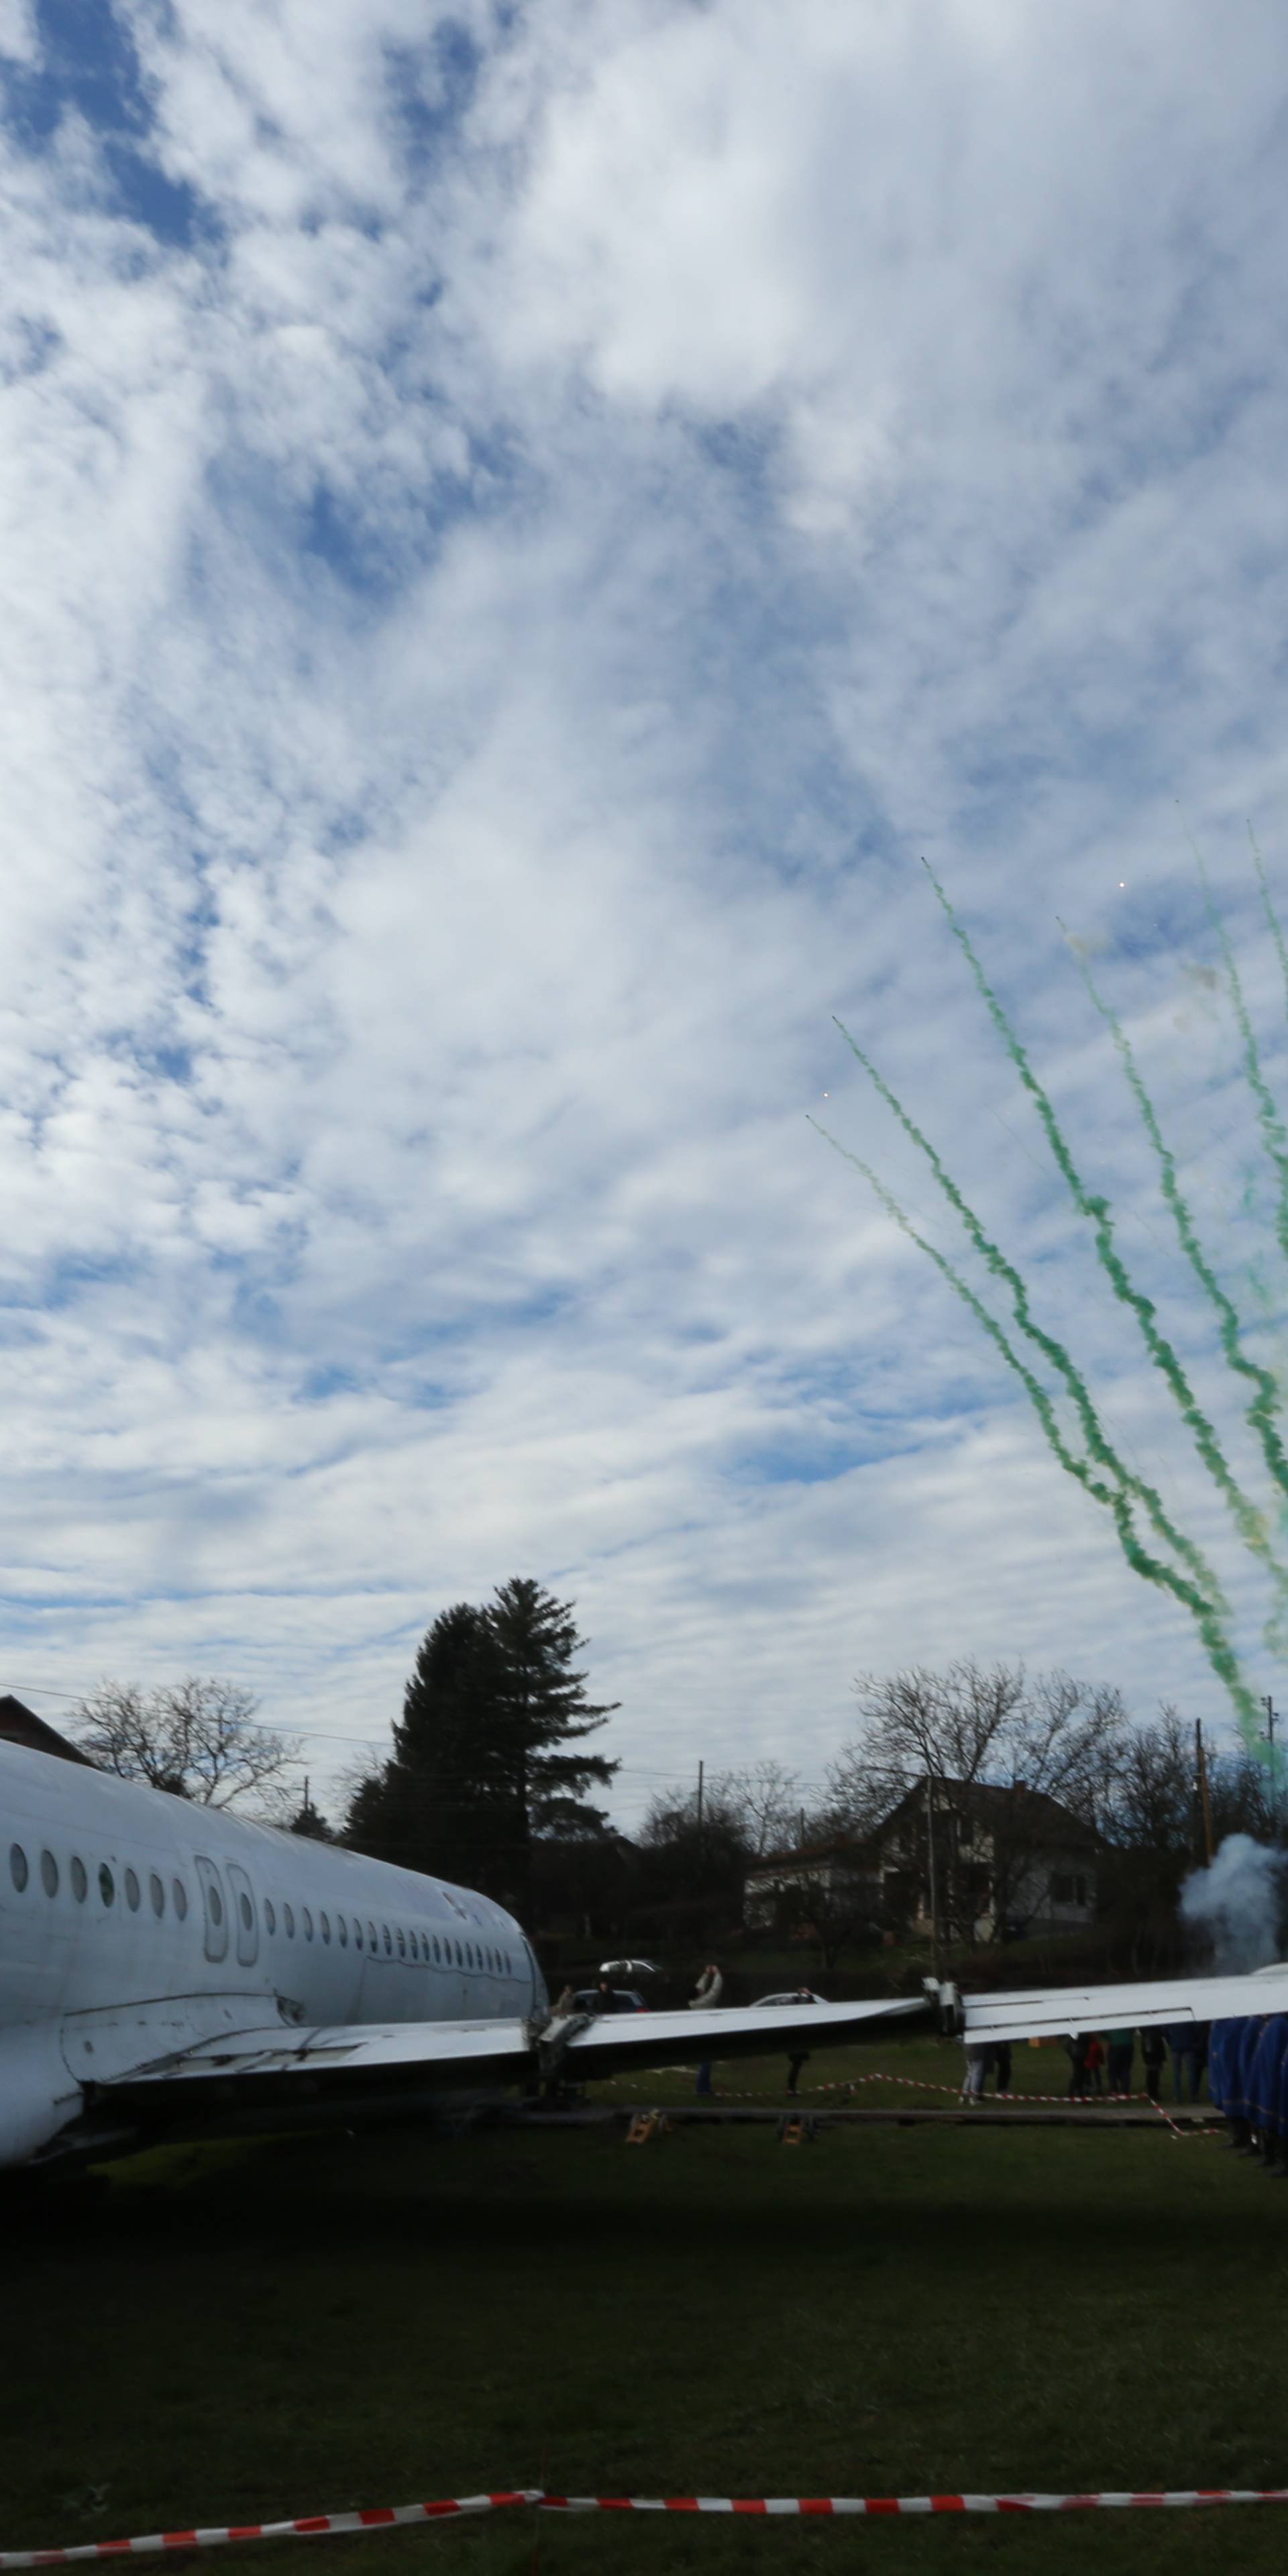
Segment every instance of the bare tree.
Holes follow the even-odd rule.
[[[227,1679],[192,1675],[173,1685],[148,1690],[107,1680],[74,1709],[70,1727],[86,1751],[103,1768],[201,1804],[223,1808],[250,1797],[272,1821],[287,1821],[296,1795],[289,1775],[302,1757],[299,1739],[252,1723],[260,1703],[250,1691]]]
[[[1043,1846],[1052,1840],[1051,1800],[1095,1831],[1111,1797],[1128,1718],[1118,1690],[1056,1673],[1029,1683],[1022,1668],[961,1659],[939,1674],[920,1667],[887,1677],[864,1677],[857,1685],[863,1729],[828,1770],[830,1806],[837,1825],[862,1842],[912,1790],[929,1783],[934,1809],[936,1909],[952,1937],[966,1937],[983,1909],[1001,1926],[1018,1910]],[[909,1852],[916,1877],[929,1875],[929,1822],[917,1809],[909,1819]]]
[[[730,1811],[740,1820],[743,1842],[754,1859],[784,1848],[799,1837],[801,1808],[798,1793],[799,1773],[787,1769],[774,1759],[763,1759],[757,1764],[720,1775],[712,1786],[722,1811]]]

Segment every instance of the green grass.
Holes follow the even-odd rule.
[[[785,2153],[771,2128],[679,2131],[634,2151],[613,2130],[494,2133],[453,2144],[411,2130],[176,2151],[117,2167],[100,2204],[55,2203],[6,2226],[0,2545],[21,2546],[518,2485],[646,2493],[895,2493],[934,2490],[1288,2482],[1288,2417],[1282,2360],[1288,2301],[1288,2189],[1206,2139],[1176,2144],[1162,2128],[1140,2132],[847,2128]],[[1288,2509],[1064,2521],[802,2526],[654,2520],[427,2529],[325,2544],[327,2566],[397,2575],[440,2558],[477,2576],[541,2571],[790,2569],[863,2564],[904,2570],[1146,2568],[1271,2570],[1288,2547]],[[860,2063],[956,2077],[961,2054],[929,2043],[866,2052]],[[291,2544],[236,2554],[249,2571],[293,2563]],[[1016,2073],[1056,2074],[1057,2053],[1022,2051]]]

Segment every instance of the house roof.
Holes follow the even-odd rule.
[[[97,1767],[82,1750],[49,1725],[12,1694],[0,1694],[0,1739],[17,1743],[25,1747],[90,1767]]]
[[[1025,1783],[999,1784],[980,1781],[969,1784],[945,1778],[940,1785],[954,1793],[952,1804],[960,1810],[998,1824],[1022,1816],[1027,1831],[1035,1832],[1040,1839],[1094,1847],[1098,1839],[1093,1829],[1047,1792],[1027,1787]],[[876,1830],[878,1836],[906,1814],[924,1807],[926,1785],[924,1780],[905,1792]]]

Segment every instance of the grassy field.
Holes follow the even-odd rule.
[[[1288,2189],[1205,2138],[1177,2144],[1161,2126],[1146,2131],[831,2130],[811,2148],[785,2153],[771,2128],[680,2131],[637,2151],[605,2131],[497,2132],[453,2143],[408,2130],[172,2152],[116,2167],[101,2202],[53,2202],[6,2228],[0,2546],[106,2538],[175,2520],[221,2522],[539,2482],[569,2490],[756,2494],[1287,2483]],[[904,2570],[1129,2568],[1278,2569],[1288,2544],[1288,2508],[1222,2514],[830,2526],[668,2522],[498,2523],[319,2543],[333,2569],[404,2571],[441,2558],[473,2576],[540,2570],[774,2570],[856,2564]],[[854,2061],[955,2080],[960,2054],[926,2042]],[[1015,2058],[1033,2090],[1054,2088],[1064,2062],[1046,2050]],[[238,2553],[229,2566],[289,2568],[297,2543]]]

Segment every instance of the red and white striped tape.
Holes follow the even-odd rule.
[[[924,2516],[934,2514],[1014,2514],[1079,2512],[1094,2509],[1164,2509],[1288,2503],[1288,2487],[1264,2489],[1097,2491],[1077,2493],[950,2493],[900,2497],[803,2497],[747,2498],[688,2496],[565,2495],[540,2489],[500,2491],[467,2497],[301,2517],[272,2523],[178,2529],[131,2538],[28,2551],[0,2551],[0,2572],[270,2540],[352,2534],[420,2522],[434,2522],[524,2507],[559,2513],[617,2512],[734,2515],[758,2517]]]

